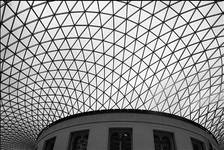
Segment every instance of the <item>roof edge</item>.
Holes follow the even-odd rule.
[[[218,144],[219,144],[216,138],[208,129],[197,123],[193,121],[183,117],[172,114],[167,113],[163,112],[154,111],[148,110],[130,109],[111,109],[109,110],[101,110],[91,111],[79,113],[62,118],[53,122],[41,130],[36,139],[37,140],[43,132],[45,130],[46,130],[51,127],[59,123],[67,120],[76,118],[85,116],[89,116],[93,115],[109,113],[129,113],[146,114],[151,114],[161,116],[169,117],[186,122],[191,124],[197,127],[198,127],[206,132],[211,135],[216,142]]]

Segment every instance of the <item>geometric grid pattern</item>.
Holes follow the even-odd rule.
[[[219,143],[224,143],[224,10],[224,2],[205,1],[201,2],[197,1],[191,2],[187,1],[143,2],[99,2],[53,1],[49,2],[37,1],[17,1],[13,2],[1,2],[0,6],[1,12],[1,36],[1,116],[1,149],[15,149],[33,146],[39,132],[49,124],[61,118],[83,112],[108,109],[137,109],[150,110],[169,113],[184,117],[202,125],[214,134]]]

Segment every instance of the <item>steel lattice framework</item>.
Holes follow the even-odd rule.
[[[211,131],[220,143],[224,142],[224,52],[224,2],[215,2],[211,1],[197,2],[182,1],[182,2],[169,1],[163,2],[103,2],[53,1],[49,2],[37,1],[16,1],[14,2],[1,2],[1,36],[1,145],[1,149],[19,148],[33,146],[39,132],[49,124],[61,118],[75,114],[89,111],[109,109],[138,109],[158,111],[177,115],[194,121]]]

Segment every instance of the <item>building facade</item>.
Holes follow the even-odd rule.
[[[164,113],[148,111],[132,110],[112,110],[108,111],[102,111],[85,113],[60,120],[54,123],[44,130],[41,133],[38,138],[38,150],[97,150],[148,150],[219,150],[218,144],[216,140],[210,132],[202,126],[184,118]]]

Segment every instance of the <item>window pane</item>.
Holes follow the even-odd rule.
[[[45,143],[44,150],[53,150],[55,141],[56,138],[54,138],[56,137],[52,138],[46,141]]]
[[[160,138],[159,137],[154,135],[154,140],[155,146],[155,150],[160,150],[161,149],[160,146]]]
[[[87,130],[83,130],[85,131],[80,131],[74,132],[71,134],[70,143],[69,150],[86,150],[87,148],[88,141],[88,137],[89,131]]]
[[[131,150],[132,148],[132,129],[130,128],[111,128],[109,131],[109,136],[110,150]]]
[[[174,140],[173,133],[162,131],[154,130],[154,140],[155,150],[175,150]]]
[[[199,140],[192,138],[191,138],[193,149],[194,150],[205,150],[205,147],[203,142]]]

